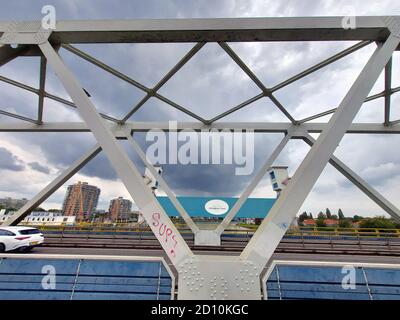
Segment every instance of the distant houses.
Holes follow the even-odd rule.
[[[323,219],[322,221],[325,226],[330,227],[335,227],[339,226],[339,220],[331,219]],[[300,226],[316,227],[317,225],[317,221],[314,219],[306,219],[299,223]]]

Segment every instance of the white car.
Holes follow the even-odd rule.
[[[16,250],[26,252],[30,251],[34,247],[40,245],[44,242],[44,237],[40,230],[35,228],[18,226],[4,227],[0,227],[0,252],[4,252]]]

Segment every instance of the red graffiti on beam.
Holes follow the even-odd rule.
[[[160,222],[161,217],[160,213],[153,213],[152,216],[152,225],[157,228],[157,231],[160,236],[162,236],[165,243],[171,243],[172,241],[173,246],[169,251],[172,256],[175,257],[176,255],[176,248],[178,244],[178,241],[176,240],[176,236],[172,229],[168,227],[165,223]]]

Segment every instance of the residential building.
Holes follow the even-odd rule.
[[[338,226],[339,224],[339,220],[331,219],[324,219],[324,222],[327,227],[329,227]]]
[[[59,212],[39,212],[33,211],[21,221],[20,225],[31,225],[38,226],[42,225],[59,226],[65,225],[68,226],[72,226],[75,224],[76,216],[64,216]],[[6,210],[0,210],[0,224],[6,221],[14,215],[17,211],[11,212],[6,212]]]
[[[316,223],[314,219],[305,219],[302,223],[303,226],[313,227],[316,226]]]
[[[132,203],[130,200],[122,198],[123,197],[117,197],[119,198],[112,199],[110,202],[109,211],[110,217],[112,221],[127,220],[132,208]]]
[[[77,184],[69,185],[66,194],[63,204],[62,212],[66,216],[76,216],[78,222],[86,219],[90,217],[96,210],[101,190],[97,186],[90,185],[86,182],[80,182],[80,180]]]
[[[28,201],[26,198],[19,199],[15,199],[10,197],[6,197],[4,198],[0,198],[0,205],[7,209],[8,208],[12,208],[18,210],[24,206]]]

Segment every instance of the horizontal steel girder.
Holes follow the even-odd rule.
[[[250,18],[186,19],[123,20],[62,21],[58,21],[56,27],[50,38],[50,42],[61,43],[124,43],[147,42],[189,42],[218,41],[222,42],[245,41],[320,41],[343,40],[364,40],[383,41],[388,37],[389,33],[386,22],[389,17],[371,16],[356,17],[356,29],[343,29],[343,16],[335,17],[298,17]],[[7,31],[11,22],[0,22],[0,33]]]
[[[306,131],[310,133],[321,133],[327,125],[327,123],[318,122],[295,125],[288,122],[272,122],[268,123],[256,122],[220,122],[209,125],[205,125],[199,122],[177,122],[177,130],[190,129],[196,131],[216,129],[221,130],[225,129],[232,130],[248,129],[258,133],[285,133],[289,130],[293,130],[295,135],[296,129],[302,132]],[[14,123],[0,123],[0,132],[90,132],[90,130],[84,122],[46,122],[41,125],[30,123],[16,122]],[[108,123],[107,124],[117,137],[126,137],[126,130],[134,132],[145,132],[151,130],[162,130],[166,132],[170,130],[170,124],[167,122],[128,122],[123,125]],[[353,123],[346,132],[349,134],[400,134],[400,122],[395,124],[386,126],[381,123]]]

